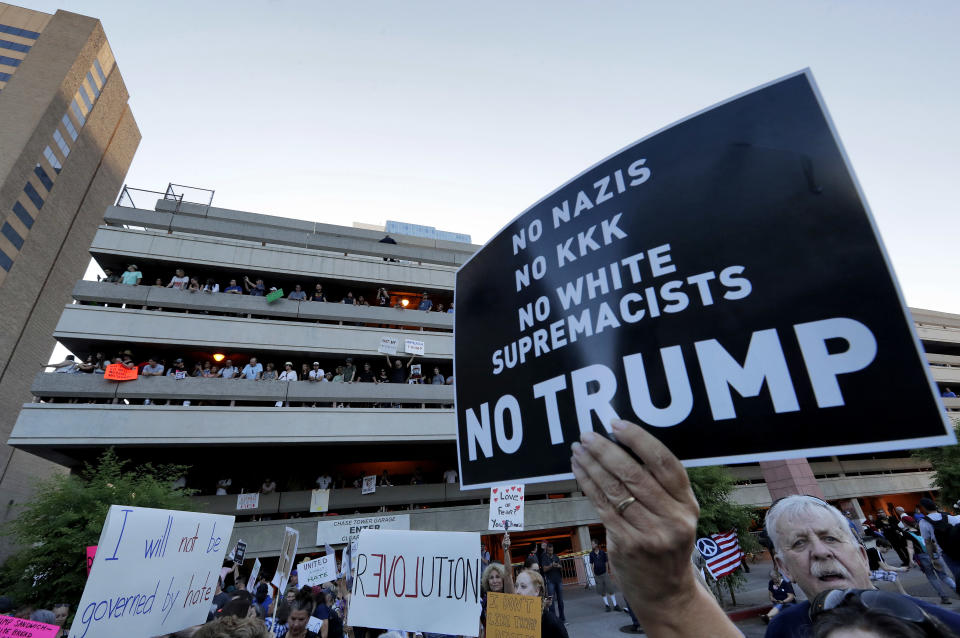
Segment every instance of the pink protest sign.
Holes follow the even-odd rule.
[[[0,615],[0,637],[41,638],[54,638],[60,630],[59,626],[2,615]]]
[[[96,554],[97,546],[86,546],[86,572],[88,577]]]

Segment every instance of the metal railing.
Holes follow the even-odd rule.
[[[163,192],[145,189],[135,188],[124,185],[116,203],[117,207],[133,208],[145,210],[154,210],[158,199],[168,200],[175,202],[172,212],[179,212],[183,202],[183,195],[178,195],[168,192]]]
[[[189,186],[180,184],[169,183],[165,192],[165,199],[171,199],[194,204],[203,208],[204,212],[204,216],[207,216],[215,194],[215,190],[206,188]],[[197,195],[191,195],[188,199],[184,199],[189,193],[194,193]]]

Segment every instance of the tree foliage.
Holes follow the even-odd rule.
[[[18,604],[38,604],[48,607],[58,602],[78,603],[86,581],[85,548],[98,543],[104,521],[111,505],[130,505],[142,507],[183,510],[195,510],[189,497],[194,491],[173,488],[172,483],[187,472],[187,466],[146,464],[128,468],[128,461],[121,460],[111,448],[105,451],[93,465],[85,464],[82,470],[73,474],[57,474],[40,482],[34,499],[23,504],[17,517],[4,526],[1,533],[12,538],[21,549],[9,558],[0,569],[0,591],[13,597]]]
[[[697,538],[705,537],[711,534],[736,529],[742,551],[749,553],[759,550],[759,544],[749,532],[754,518],[754,508],[738,504],[730,500],[730,495],[736,486],[733,476],[722,466],[688,468],[687,470],[691,485],[700,507],[700,515],[697,528]],[[726,576],[722,580],[731,593],[745,584],[746,579],[743,573],[737,571]]]
[[[933,483],[940,491],[940,504],[947,507],[960,499],[960,446],[955,445],[916,450],[913,454],[914,458],[926,459],[930,461],[934,472]],[[954,419],[953,425],[958,437],[960,437],[960,419]]]

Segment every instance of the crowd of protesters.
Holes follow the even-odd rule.
[[[451,302],[448,306],[441,302],[434,303],[428,292],[391,294],[383,287],[368,292],[373,302],[369,301],[364,294],[354,294],[353,290],[347,290],[336,298],[326,291],[320,281],[311,286],[293,283],[293,289],[288,292],[284,291],[287,299],[295,301],[308,301],[340,303],[349,305],[391,307],[401,310],[410,309],[408,296],[416,300],[416,310],[428,312],[453,313],[455,305]],[[169,281],[158,277],[152,285],[161,288],[168,288],[193,293],[247,295],[255,297],[265,297],[279,290],[277,286],[268,286],[262,278],[256,277],[252,279],[246,275],[228,280],[224,287],[213,278],[205,277],[188,276],[183,268],[177,268]],[[109,268],[104,269],[104,276],[100,281],[122,285],[142,285],[143,276],[136,264],[130,264],[124,272],[117,274]]]

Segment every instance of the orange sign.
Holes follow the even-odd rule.
[[[138,372],[137,368],[129,369],[122,364],[111,364],[106,367],[104,379],[115,381],[124,381],[135,380],[138,376]]]
[[[486,619],[486,637],[491,638],[539,638],[541,634],[541,617],[542,611],[541,600],[540,596],[527,596],[492,592],[488,592]]]

